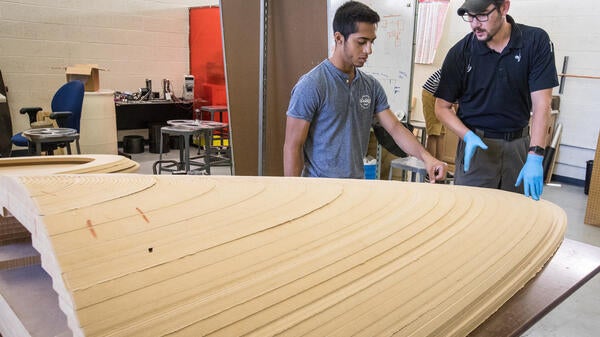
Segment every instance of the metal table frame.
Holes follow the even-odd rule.
[[[190,137],[202,135],[206,144],[210,144],[213,130],[225,128],[226,124],[213,122],[205,123],[201,121],[187,120],[171,120],[167,122],[171,125],[161,127],[161,131],[159,151],[159,160],[153,164],[153,170],[154,174],[161,174],[162,170],[169,171],[175,174],[192,174],[203,170],[207,174],[211,175],[211,146],[206,146],[204,155],[190,157]],[[179,161],[171,160],[163,160],[163,137],[168,136],[179,136],[180,144],[184,143],[183,149],[180,145]],[[204,159],[202,163],[194,160],[200,158]],[[199,168],[191,170],[191,166],[198,166]]]

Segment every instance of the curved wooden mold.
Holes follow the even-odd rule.
[[[94,155],[67,155],[45,156],[14,157],[6,158],[0,158],[0,175],[33,175],[56,174],[72,174],[95,173],[127,173],[136,172],[139,167],[139,163],[128,159],[122,156],[114,155],[92,154]]]
[[[537,273],[561,243],[566,225],[566,215],[560,208],[546,201],[536,202],[515,193],[469,187],[381,181],[263,177],[146,176],[140,175],[64,175],[52,176],[0,177],[0,204],[8,208],[32,233],[34,246],[42,253],[42,266],[49,273],[74,336],[272,336],[464,336],[480,324]]]

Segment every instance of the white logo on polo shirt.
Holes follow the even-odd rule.
[[[360,105],[363,109],[366,109],[370,107],[371,103],[371,99],[369,95],[363,95],[360,99],[359,101]]]

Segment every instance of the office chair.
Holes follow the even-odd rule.
[[[49,117],[55,120],[59,128],[66,128],[75,129],[79,134],[80,130],[80,122],[82,106],[84,94],[84,84],[80,81],[76,80],[68,82],[59,88],[53,97],[51,104],[51,113]],[[44,140],[42,150],[50,154],[59,147],[65,147],[74,140],[66,141],[62,140],[57,142],[45,141]],[[22,132],[14,135],[10,140],[15,146],[28,147],[30,152],[33,152],[33,147]],[[26,107],[20,109],[20,114],[28,114],[31,125],[36,121],[38,112],[44,110],[40,107]]]

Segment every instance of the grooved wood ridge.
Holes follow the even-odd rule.
[[[73,336],[464,336],[480,324],[539,271],[563,240],[567,215],[558,207],[546,201],[535,202],[519,194],[480,188],[385,181],[266,177],[205,176],[73,175],[0,177],[0,205],[6,207],[32,234],[32,243],[42,256],[42,267],[49,273]]]

